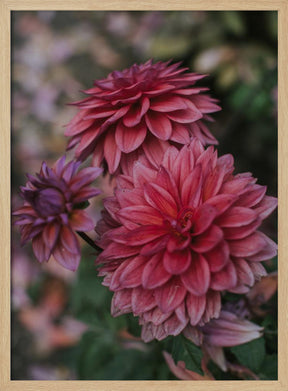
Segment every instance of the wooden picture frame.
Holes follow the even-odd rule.
[[[151,391],[168,390],[206,390],[232,390],[236,387],[240,390],[288,390],[288,334],[287,329],[288,299],[288,285],[287,280],[288,272],[286,234],[288,230],[288,212],[287,207],[288,187],[287,183],[288,149],[288,67],[288,0],[254,0],[241,2],[233,0],[187,0],[166,1],[160,0],[154,2],[150,0],[144,1],[131,0],[127,1],[119,0],[102,2],[90,0],[84,2],[59,0],[13,0],[1,0],[1,47],[2,51],[1,62],[1,122],[0,163],[1,180],[0,184],[1,212],[0,237],[1,243],[0,304],[1,308],[0,327],[1,332],[0,345],[0,389],[4,391],[13,390],[64,390],[102,390],[147,390]],[[185,381],[60,381],[11,381],[10,376],[10,236],[11,229],[10,163],[11,152],[10,135],[10,108],[11,46],[11,11],[54,10],[70,11],[77,10],[85,11],[124,10],[132,11],[149,10],[204,10],[219,11],[224,10],[278,11],[278,62],[279,66],[278,81],[279,85],[278,166],[279,224],[278,234],[279,244],[279,341],[278,381],[236,381],[207,381],[203,382]]]

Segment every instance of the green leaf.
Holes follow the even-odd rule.
[[[87,200],[85,201],[84,201],[75,205],[75,209],[86,209],[90,204],[91,203]]]
[[[187,369],[191,370],[199,374],[204,375],[201,366],[201,362],[203,354],[201,349],[194,344],[183,336],[179,335],[173,339],[172,354],[173,359],[176,363],[179,361],[184,361]]]
[[[269,355],[266,355],[263,362],[259,372],[259,377],[264,380],[277,380],[278,378],[278,363],[277,354],[273,354]]]
[[[254,372],[258,372],[264,360],[265,356],[265,342],[264,337],[257,339],[247,343],[233,347],[230,350],[236,357],[239,363],[250,369]]]

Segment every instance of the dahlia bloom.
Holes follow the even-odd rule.
[[[103,283],[115,292],[112,301],[112,315],[116,316],[121,314],[130,312],[139,317],[144,341],[149,341],[155,338],[160,340],[169,335],[176,335],[182,332],[188,324],[192,326],[203,325],[211,319],[218,317],[221,309],[220,293],[226,290],[237,293],[245,293],[263,273],[263,267],[259,262],[272,258],[276,253],[276,244],[264,234],[257,230],[263,219],[267,217],[276,206],[276,198],[265,195],[266,187],[258,185],[250,173],[234,175],[233,158],[230,154],[218,158],[217,153],[211,145],[206,151],[199,140],[193,140],[190,145],[184,146],[179,152],[174,146],[170,146],[163,155],[161,164],[157,169],[151,166],[145,157],[134,163],[131,175],[118,175],[115,195],[104,201],[105,210],[103,216],[96,229],[101,236],[99,244],[104,250],[95,262],[100,265],[100,275],[105,277]]]
[[[89,231],[93,229],[94,225],[92,220],[82,208],[89,198],[96,196],[101,192],[97,189],[90,187],[90,185],[99,175],[103,170],[99,168],[85,168],[77,172],[80,163],[72,161],[65,165],[65,155],[56,162],[53,168],[49,168],[43,161],[40,173],[34,177],[28,174],[27,176],[29,180],[25,187],[21,187],[21,194],[24,199],[24,206],[13,213],[19,218],[15,224],[20,226],[21,232],[21,241],[24,245],[27,241],[32,240],[33,251],[39,262],[48,261],[51,255],[65,268],[75,271],[79,265],[80,259],[80,249],[76,234],[72,231]]]
[[[122,71],[114,71],[105,79],[94,81],[94,87],[84,91],[89,97],[74,103],[80,110],[68,125],[64,135],[72,137],[67,148],[72,148],[78,144],[75,154],[79,160],[83,160],[93,153],[93,165],[98,166],[103,160],[107,163],[110,174],[114,173],[120,165],[124,164],[131,153],[137,151],[143,152],[149,157],[152,150],[159,150],[170,141],[180,145],[189,143],[191,136],[196,137],[204,144],[218,144],[202,120],[211,120],[208,114],[220,110],[215,100],[208,95],[201,94],[208,89],[195,87],[195,82],[205,76],[194,73],[186,73],[188,68],[179,68],[180,63],[169,65],[171,61],[154,63],[150,60],[144,64],[136,65]]]

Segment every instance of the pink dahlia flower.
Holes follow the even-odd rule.
[[[179,63],[169,65],[171,61],[154,63],[150,60],[144,64],[134,65],[128,69],[113,72],[105,79],[94,82],[94,87],[83,92],[90,96],[85,99],[74,103],[80,110],[67,127],[65,135],[72,137],[67,148],[73,148],[77,143],[76,157],[83,161],[88,155],[93,154],[93,165],[99,166],[103,160],[107,162],[109,171],[112,175],[125,161],[128,155],[137,150],[149,155],[149,150],[158,149],[168,142],[174,142],[181,145],[189,142],[191,137],[196,137],[204,144],[218,144],[202,120],[212,120],[207,114],[220,110],[215,100],[208,95],[201,94],[208,89],[195,87],[195,82],[205,76],[192,73],[186,73],[187,68],[179,68]]]
[[[33,251],[36,257],[40,262],[48,261],[51,255],[65,268],[75,271],[79,265],[80,259],[80,248],[76,235],[73,231],[89,231],[93,229],[94,225],[92,220],[82,208],[89,198],[96,196],[101,192],[97,189],[90,187],[90,185],[99,175],[103,170],[99,168],[85,168],[77,172],[80,163],[72,161],[65,165],[65,155],[57,161],[53,168],[49,168],[44,161],[40,171],[35,177],[27,175],[29,180],[26,184],[26,186],[21,188],[21,194],[25,201],[24,206],[13,213],[19,218],[15,224],[20,225],[22,245],[31,239]]]
[[[206,151],[199,140],[195,140],[189,145],[184,147],[179,151],[173,146],[169,147],[163,156],[161,164],[158,169],[149,166],[145,159],[134,163],[132,175],[120,175],[117,179],[117,185],[114,196],[104,201],[105,211],[97,229],[101,236],[100,245],[104,250],[96,261],[100,266],[100,275],[105,276],[103,283],[115,292],[112,302],[112,315],[118,315],[129,312],[139,317],[142,325],[142,337],[146,342],[155,338],[160,340],[169,335],[177,335],[189,324],[193,326],[202,325],[219,315],[221,307],[220,293],[226,290],[238,293],[246,293],[262,273],[264,268],[258,262],[272,258],[276,253],[276,244],[265,235],[257,230],[263,219],[267,217],[276,206],[276,199],[265,195],[266,187],[258,185],[250,173],[233,175],[233,158],[230,154],[218,158],[217,153],[211,145]]]

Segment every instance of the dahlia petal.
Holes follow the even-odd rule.
[[[251,188],[251,189],[246,192],[239,197],[239,199],[236,204],[238,206],[250,207],[250,208],[257,205],[263,198],[266,192],[267,187],[255,184]]]
[[[235,288],[237,290],[238,287],[242,288],[240,293],[247,293],[253,285],[254,285],[255,281],[254,275],[248,263],[243,259],[236,259],[238,260],[234,262],[235,269],[236,267],[237,279],[237,284]],[[229,291],[235,292],[234,288],[233,288]]]
[[[189,234],[183,235],[185,234],[180,234],[182,235],[171,235],[168,240],[167,245],[167,250],[171,253],[173,253],[175,251],[180,251],[185,249],[190,246],[191,238]]]
[[[220,317],[218,319],[212,320],[209,324],[205,325],[202,329],[204,333],[204,339],[207,344],[214,346],[225,347],[236,346],[250,341],[254,339],[259,338],[262,334],[263,328],[247,320],[242,319],[238,318],[233,314],[226,311],[221,311]]]
[[[112,299],[111,304],[111,315],[114,317],[131,312],[132,310],[131,299],[132,289],[122,289],[122,290],[115,292]]]
[[[63,246],[64,246],[66,250],[73,254],[79,254],[80,252],[80,248],[79,243],[74,232],[71,231],[71,229],[65,226],[62,226],[60,234],[61,242]]]
[[[178,279],[174,278],[174,279],[168,282],[164,285],[155,289],[155,299],[162,312],[166,313],[175,310],[183,301],[185,297],[187,292],[185,288],[182,284]]]
[[[218,217],[217,222],[221,227],[239,227],[247,225],[254,221],[257,217],[257,215],[253,210],[248,208],[235,206],[236,207],[232,207],[227,211],[225,213]]]
[[[223,183],[222,187],[221,185],[220,193],[229,194],[234,194],[239,196],[247,191],[247,187],[251,182],[251,177],[249,176],[245,177],[245,176],[240,177],[235,176],[232,180]]]
[[[219,316],[221,308],[221,297],[220,293],[212,290],[209,290],[206,295],[206,305],[205,309],[201,322],[205,323],[209,321],[209,320],[213,318],[217,318]]]
[[[133,288],[138,286],[141,285],[142,279],[143,270],[147,262],[146,258],[141,256],[137,256],[136,258],[130,259],[128,264],[125,268],[120,277],[120,282],[122,287],[127,288]]]
[[[138,124],[131,128],[126,127],[123,123],[119,122],[117,125],[115,135],[116,144],[121,151],[125,153],[129,153],[137,149],[143,142],[146,136],[147,129],[144,123]]]
[[[191,255],[190,251],[176,251],[172,253],[171,253],[167,251],[164,253],[163,260],[163,264],[168,273],[175,275],[181,274],[187,270],[191,262]]]
[[[186,144],[189,143],[190,139],[189,131],[188,130],[185,125],[180,124],[175,122],[173,125],[172,129],[172,133],[170,139],[175,142],[182,144]]]
[[[157,326],[151,323],[144,323],[141,332],[141,339],[146,343],[151,341],[154,339],[161,340],[165,338],[167,336],[164,330],[163,324]]]
[[[202,118],[203,116],[201,112],[194,106],[195,107],[191,110],[190,106],[188,109],[174,111],[166,114],[169,119],[178,123],[190,123],[198,120]]]
[[[144,184],[147,183],[155,181],[155,180],[157,176],[157,172],[154,170],[146,166],[138,161],[136,161],[133,166],[133,175],[134,185],[136,188],[140,188],[142,189]]]
[[[100,194],[100,193],[99,189],[93,188],[82,188],[73,198],[73,202],[74,204],[78,204],[88,200],[88,199],[96,196]]]
[[[204,253],[209,251],[216,247],[219,242],[223,239],[223,232],[219,227],[215,225],[211,225],[206,231],[198,236],[194,237],[194,238],[191,244],[191,248],[195,251],[200,253]]]
[[[74,231],[89,231],[93,230],[95,225],[93,221],[88,215],[86,211],[77,209],[73,211],[69,219],[69,224]]]
[[[251,255],[247,257],[247,260],[254,262],[257,262],[271,259],[277,255],[277,244],[261,232],[258,232],[265,242],[266,243],[264,247],[258,252],[255,254],[251,256]]]
[[[237,257],[249,257],[253,255],[255,255],[265,248],[267,242],[266,240],[262,235],[262,234],[257,231],[256,232],[252,234],[245,238],[237,240],[233,240],[229,241],[230,254]]]
[[[186,326],[188,319],[185,322],[185,323],[180,322],[177,316],[175,315],[173,315],[165,321],[163,327],[164,325],[165,337],[171,335],[176,336],[180,334]]]
[[[130,105],[126,105],[128,106],[125,106],[116,111],[116,113],[112,116],[107,119],[102,125],[100,129],[100,133],[102,134],[108,127],[117,121],[121,118],[129,111],[130,107]],[[108,133],[109,135],[109,132]]]
[[[191,326],[189,323],[188,323],[186,327],[183,331],[183,335],[189,340],[198,346],[202,345],[203,341],[203,334],[200,330],[200,328]]]
[[[125,235],[125,242],[129,243],[130,246],[137,246],[142,245],[148,243],[153,240],[161,237],[162,236],[167,234],[167,230],[165,227],[154,225],[144,225],[130,232]]]
[[[194,96],[193,95],[192,100],[193,102],[202,113],[209,113],[221,110],[221,107],[214,103],[216,100],[211,98],[209,95],[200,95],[198,94]]]
[[[171,169],[170,170],[175,181],[179,188],[181,189],[186,178],[192,173],[194,166],[194,157],[192,153],[191,152],[190,147],[185,145],[176,155],[176,159],[173,160]]]
[[[148,289],[144,289],[140,287],[135,287],[137,288],[133,288],[131,297],[132,309],[135,316],[137,316],[141,314],[150,310],[156,306],[156,302],[154,297],[154,293],[153,291]]]
[[[85,186],[89,185],[90,184],[103,172],[103,168],[93,167],[87,167],[83,169],[80,172],[74,176],[69,185],[71,191],[77,191]],[[100,193],[99,189],[97,193]]]
[[[40,263],[44,262],[42,261],[47,261],[48,259],[47,255],[49,256],[50,251],[46,247],[41,235],[38,235],[32,239],[32,246],[34,254]]]
[[[127,286],[122,284],[121,280],[122,274],[126,268],[129,264],[131,260],[131,258],[128,258],[121,263],[113,273],[112,276],[109,287],[112,291],[122,290],[124,288],[131,288]]]
[[[209,265],[210,271],[213,272],[217,272],[221,270],[227,263],[229,259],[229,247],[227,243],[223,240],[218,245],[208,252],[205,253],[205,257]]]
[[[202,317],[205,309],[206,303],[206,295],[198,296],[188,293],[186,300],[186,305],[189,318],[190,322],[191,325],[194,326],[198,324]]]
[[[52,251],[56,243],[59,236],[60,227],[59,224],[56,224],[53,223],[46,225],[43,230],[43,239],[46,247],[47,247]]]
[[[122,188],[122,190],[120,186],[116,188],[115,193],[117,199],[121,207],[121,208],[128,207],[134,205],[141,205],[145,204],[145,201],[143,196],[143,192],[139,189],[133,189],[133,190]],[[119,179],[119,178],[120,177],[116,178]]]
[[[165,167],[161,166],[160,165],[155,182],[161,187],[167,190],[178,204],[180,203],[180,199],[177,187],[175,182],[171,174]]]
[[[104,146],[104,155],[108,165],[108,167],[110,174],[114,173],[118,167],[120,160],[121,156],[121,152],[117,145],[115,141],[115,133],[108,132],[105,139]]]
[[[277,206],[277,198],[269,196],[265,196],[259,204],[253,209],[258,215],[262,220],[269,216],[274,210]]]
[[[85,120],[84,118],[87,114],[87,110],[83,110],[76,114],[75,117],[70,122],[67,126],[65,132],[64,131],[65,136],[73,136],[78,134],[82,132],[86,129],[90,127],[94,122],[94,120],[92,119],[87,119]]]
[[[186,178],[182,186],[181,193],[182,204],[186,206],[189,206],[194,208],[198,206],[200,201],[200,199],[202,192],[202,173],[201,166],[197,165],[193,170]]]
[[[266,270],[261,263],[256,262],[252,262],[248,261],[249,266],[253,273],[255,280],[257,281],[262,278],[262,277],[267,275],[267,271]]]
[[[204,350],[208,353],[208,355],[214,363],[216,363],[220,369],[224,372],[226,372],[228,368],[227,369],[226,359],[225,357],[223,348],[218,346],[210,345],[207,343],[206,342]]]
[[[104,250],[98,257],[96,261],[97,264],[101,264],[104,260],[104,262],[109,259],[118,259],[127,257],[135,255],[140,252],[139,251],[139,247],[129,247],[125,245],[118,243],[116,243],[112,242],[108,247],[104,249]]]
[[[93,119],[100,119],[109,117],[116,113],[116,110],[110,110],[103,108],[96,108],[98,109],[93,109],[89,111],[89,115],[88,113],[84,118],[84,120]]]
[[[212,223],[217,214],[217,210],[214,206],[207,204],[202,204],[197,210],[194,216],[195,220],[195,222],[193,226],[193,235],[198,235],[204,232]]]
[[[75,152],[75,156],[78,158],[80,157],[82,153],[85,153],[85,149],[92,145],[95,140],[96,140],[99,133],[100,127],[90,127],[90,128],[83,132],[83,133],[81,136],[80,142]]]
[[[150,100],[146,97],[145,96],[139,104],[135,103],[134,106],[133,104],[127,114],[123,117],[123,122],[126,127],[134,127],[139,124],[144,114],[146,114],[148,110],[150,105]]]
[[[145,116],[145,120],[147,125],[149,129],[153,135],[161,140],[167,140],[170,138],[172,131],[172,126],[170,120],[164,115],[160,113],[149,111]]]
[[[123,224],[125,220],[131,221],[135,223],[135,224],[146,225],[161,225],[163,222],[163,218],[161,214],[156,210],[153,208],[149,206],[143,205],[133,205],[133,206],[122,208],[118,213],[118,217],[119,215]]]
[[[167,272],[163,265],[162,256],[161,252],[151,257],[151,259],[149,260],[144,268],[142,276],[142,284],[145,289],[153,289],[158,287],[164,284],[171,278],[171,273]]]
[[[79,265],[81,257],[80,252],[78,253],[72,253],[62,246],[56,246],[54,250],[53,251],[53,255],[56,261],[65,268],[72,271],[76,271]]]
[[[179,152],[176,147],[172,146],[169,146],[166,150],[163,155],[163,158],[161,162],[162,166],[166,168],[169,172],[173,173],[173,170],[175,166],[175,162],[177,159],[182,150]],[[177,176],[173,174],[173,177],[175,181],[175,183],[177,183],[176,180],[178,180],[178,178]]]
[[[159,95],[161,95],[164,93],[170,92],[170,91],[174,90],[175,87],[171,84],[163,83],[164,84],[160,84],[153,87],[153,90],[147,91],[145,91],[145,96],[152,97]]]
[[[146,183],[144,186],[144,196],[147,202],[153,207],[160,211],[163,215],[167,215],[171,216],[175,218],[177,215],[177,205],[175,201],[168,191],[167,191],[158,185],[153,183]]]
[[[112,218],[117,221],[117,214],[119,210],[119,205],[118,201],[115,197],[111,196],[112,197],[106,197],[103,202],[105,208],[109,213]]]
[[[177,317],[180,322],[181,323],[186,325],[187,324],[189,320],[186,313],[186,306],[187,298],[186,296],[186,300],[182,302],[182,304],[175,309],[175,313]]]
[[[151,164],[153,167],[158,168],[160,163],[161,163],[163,155],[165,151],[169,146],[170,145],[166,142],[161,140],[154,137],[152,138],[147,136],[145,141],[142,145],[144,152],[148,160]]]
[[[224,177],[226,173],[226,168],[224,167],[216,167],[215,169],[211,171],[209,175],[206,178],[203,185],[203,201],[205,201],[216,195],[219,191],[223,182]]]
[[[211,282],[210,286],[212,290],[221,291],[235,287],[237,283],[237,273],[236,269],[234,265],[231,261],[229,261],[224,268],[223,268],[219,271],[212,274],[211,277]]]
[[[104,153],[103,140],[98,140],[94,148],[93,156],[92,157],[92,164],[94,167],[98,167],[100,166],[102,161],[104,158]]]
[[[169,239],[168,235],[158,238],[148,243],[141,248],[140,253],[141,255],[146,256],[150,256],[157,253],[166,248],[167,244],[167,243]]]
[[[261,219],[257,218],[256,220],[249,224],[241,227],[236,227],[222,228],[224,234],[224,238],[227,240],[233,240],[242,239],[248,236],[254,232],[255,232],[257,228],[261,225]]]
[[[158,326],[160,325],[171,316],[172,312],[167,313],[163,313],[159,308],[160,307],[156,307],[151,310],[144,313],[143,314],[142,316],[145,323],[151,322],[152,323],[156,326]]]
[[[206,203],[207,204],[214,206],[218,211],[218,214],[222,214],[223,213],[237,200],[237,196],[236,195],[228,194],[219,194],[207,200]]]
[[[151,99],[150,109],[156,111],[165,113],[181,109],[185,109],[188,107],[185,103],[185,99],[182,98],[174,95],[168,96],[163,96],[157,97],[152,100]]]
[[[207,291],[209,287],[210,283],[210,273],[209,266],[206,260],[203,256],[199,254],[193,253],[191,263],[189,268],[186,272],[181,275],[181,280],[188,291],[194,295],[199,296],[204,295]]]

